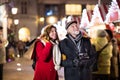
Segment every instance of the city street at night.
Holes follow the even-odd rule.
[[[54,79],[59,78],[58,80],[86,80],[90,79],[95,80],[100,80],[104,79],[107,80],[120,80],[120,0],[0,0],[0,80],[33,80],[33,78],[36,80],[56,80]],[[35,69],[35,75],[32,66],[33,62],[37,62],[37,65]],[[57,75],[55,70],[60,68]],[[65,70],[65,76],[63,75]],[[95,71],[93,70],[95,66]]]
[[[3,80],[33,80],[33,74],[34,72],[31,66],[32,62],[32,60],[30,60],[23,58],[16,58],[16,60],[5,64],[4,67],[4,73]],[[63,77],[63,70],[59,71],[59,80],[64,80]]]
[[[4,75],[3,80],[33,80],[33,72],[35,71],[33,71],[31,66],[32,62],[33,61],[22,58],[17,59],[19,58],[16,59],[16,60],[5,64],[4,67],[4,73],[3,77]]]

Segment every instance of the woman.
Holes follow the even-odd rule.
[[[58,74],[56,70],[54,69],[54,65],[53,60],[52,51],[54,43],[56,43],[58,41],[58,37],[56,29],[53,25],[50,25],[46,26],[42,34],[41,35],[39,40],[41,41],[37,42],[36,47],[36,56],[37,60],[35,68],[34,77],[34,79],[32,80],[58,80]]]
[[[108,44],[102,51],[99,55],[98,60],[98,71],[97,72],[93,72],[93,79],[91,80],[109,80],[110,78],[110,68],[111,64],[112,50],[113,46],[112,48],[112,44],[113,43],[109,42],[107,34],[105,30],[98,30],[97,32],[97,36],[94,42],[92,43],[95,45],[96,51],[98,51],[102,49],[106,44]]]

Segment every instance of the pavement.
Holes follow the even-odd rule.
[[[15,61],[9,62],[4,65],[3,78],[3,80],[33,80],[34,72],[31,66],[32,62],[33,61],[25,58],[16,58]],[[64,75],[63,77],[64,72],[63,74],[63,68],[61,68],[58,72],[59,76],[59,80],[64,80]]]

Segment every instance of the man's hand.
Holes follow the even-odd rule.
[[[80,62],[78,58],[76,58],[73,60],[73,64],[75,67],[79,67],[79,64]]]

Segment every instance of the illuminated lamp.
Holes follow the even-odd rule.
[[[18,8],[14,8],[16,7],[12,8],[11,12],[13,13],[11,14],[17,14]]]
[[[30,32],[28,28],[21,28],[19,31],[19,40],[21,40],[25,42],[29,40],[30,38]]]
[[[58,21],[57,17],[53,16],[51,16],[47,18],[47,23],[49,24],[53,24],[57,22]]]

